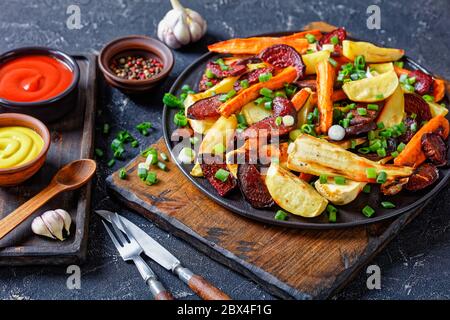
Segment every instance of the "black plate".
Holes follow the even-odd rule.
[[[417,207],[436,194],[446,185],[450,177],[450,168],[441,168],[439,180],[431,187],[416,193],[404,191],[392,197],[383,196],[378,190],[378,186],[372,184],[372,190],[370,194],[361,193],[354,201],[347,205],[338,207],[339,211],[336,223],[329,223],[326,214],[313,218],[304,218],[290,214],[287,221],[274,220],[274,214],[278,208],[264,209],[255,209],[246,201],[238,190],[224,198],[219,196],[215,190],[206,179],[193,177],[189,174],[193,166],[182,164],[177,161],[177,156],[173,150],[176,144],[170,140],[172,132],[177,128],[172,121],[177,110],[165,106],[163,112],[163,131],[166,144],[171,153],[172,157],[184,175],[198,188],[210,198],[224,207],[245,217],[270,224],[293,228],[322,229],[328,229],[350,227],[368,224],[388,219],[409,211]],[[208,61],[215,59],[224,55],[208,52],[192,63],[177,79],[169,91],[173,94],[180,95],[182,85],[187,84],[196,89]],[[432,74],[410,58],[404,57],[405,66],[409,69],[417,69]],[[377,211],[372,218],[365,217],[361,212],[362,208],[368,204]],[[380,205],[381,201],[390,201],[396,204],[396,209],[385,209]],[[268,35],[277,36],[291,34],[291,32],[287,33],[274,33]],[[448,97],[446,96],[443,101],[448,107]],[[449,120],[450,113],[446,116]]]

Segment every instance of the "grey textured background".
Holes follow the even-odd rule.
[[[189,64],[206,50],[205,45],[219,39],[276,31],[297,30],[310,21],[323,20],[346,28],[356,36],[390,46],[404,48],[408,54],[433,71],[450,79],[450,66],[448,56],[450,49],[450,0],[367,1],[321,1],[243,0],[183,0],[184,4],[202,13],[209,23],[208,35],[197,44],[175,52],[176,64],[171,76],[161,87],[144,97],[134,100],[100,83],[98,107],[104,111],[97,119],[98,128],[105,122],[112,124],[114,133],[122,129],[132,130],[138,121],[151,120],[155,127],[150,137],[140,139],[141,145],[151,144],[161,136],[161,98],[178,74]],[[169,0],[113,1],[100,0],[68,1],[34,0],[0,0],[0,51],[26,45],[40,45],[58,48],[71,52],[98,50],[108,41],[118,36],[130,34],[146,34],[155,37],[157,24],[169,8]],[[366,290],[366,275],[364,271],[343,291],[337,295],[338,299],[430,299],[450,297],[450,222],[448,200],[450,193],[447,189],[380,254],[373,262],[382,268],[382,290]],[[0,299],[149,299],[150,295],[133,265],[125,264],[118,256],[96,215],[91,217],[88,259],[82,267],[82,290],[66,290],[65,267],[0,268]],[[117,209],[159,240],[192,269],[210,279],[233,297],[239,299],[272,299],[270,295],[253,283],[201,254],[187,244],[160,230],[144,219],[122,208],[107,196],[103,179],[112,171],[102,162],[94,186],[93,208]],[[151,264],[177,298],[196,299],[195,295],[176,279],[158,266]],[[81,9],[83,29],[70,31],[66,26],[66,9],[69,4],[78,4]],[[372,3],[381,7],[381,30],[367,30],[366,25],[366,9]],[[98,132],[96,145],[106,150],[109,142]]]

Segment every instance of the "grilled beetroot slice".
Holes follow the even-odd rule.
[[[222,70],[221,66],[217,63],[210,61],[207,65],[207,69],[208,69],[213,73],[215,77],[220,79],[233,76],[237,76],[241,75],[246,72],[246,65],[242,65],[234,64],[230,65],[227,70]]]
[[[238,173],[237,173],[239,185],[241,191],[248,202],[255,208],[263,208],[272,206],[274,202],[270,194],[264,181],[263,177],[255,164],[240,164],[238,168]]]
[[[405,187],[408,190],[412,191],[416,191],[421,190],[433,184],[439,177],[439,173],[436,166],[426,163],[418,167],[414,173],[410,177],[408,182]]]
[[[198,86],[198,92],[205,91],[211,87],[206,84],[209,82],[213,85],[211,86],[213,86],[220,82],[220,80],[216,78],[209,79],[206,75],[207,74],[203,74]]]
[[[243,132],[240,136],[241,139],[261,137],[264,136],[280,136],[286,134],[295,128],[297,119],[297,113],[294,107],[289,99],[282,97],[275,97],[273,101],[273,115],[262,120],[252,125]],[[294,118],[294,124],[291,126],[285,126],[282,122],[279,126],[276,122],[277,117],[283,117],[289,115]]]
[[[226,164],[218,161],[220,160],[215,160],[217,161],[209,164],[205,163],[202,163],[201,166],[203,174],[211,184],[216,190],[221,197],[225,196],[236,187],[237,183],[235,178],[230,174],[225,182],[223,182],[214,177],[219,169],[228,170]]]
[[[405,101],[405,111],[409,116],[413,113],[417,115],[416,120],[419,123],[430,120],[432,117],[429,106],[425,100],[421,97],[417,95],[413,94],[406,94],[404,95]]]
[[[250,83],[248,84],[251,85],[259,82],[259,76],[266,73],[273,73],[274,69],[273,67],[266,67],[264,68],[259,68],[251,71],[241,76],[238,81],[234,84],[234,90],[239,91],[241,88],[240,82],[244,80],[246,80]]]
[[[433,80],[431,76],[419,70],[415,70],[410,72],[409,77],[415,77],[416,80],[414,85],[415,91],[421,95],[428,94],[426,93],[431,93],[433,88]]]
[[[187,117],[190,119],[199,120],[212,119],[216,119],[220,117],[220,113],[217,111],[222,103],[219,98],[224,95],[216,95],[211,97],[199,100],[187,109]]]
[[[347,38],[347,34],[345,28],[338,28],[326,34],[319,40],[318,45],[319,50],[321,50],[323,44],[331,44],[331,39],[335,36],[337,36],[338,40],[338,44],[335,45],[335,49],[333,53],[334,56],[338,55],[342,55],[342,41],[346,39]]]
[[[421,142],[422,150],[427,157],[431,162],[437,166],[441,166],[447,164],[447,148],[445,143],[441,136],[435,133],[426,133],[422,135]]]
[[[346,138],[347,137],[357,136],[368,132],[376,129],[377,127],[376,123],[374,121],[370,121],[370,122],[349,126],[349,127],[345,129],[346,134]]]
[[[400,142],[402,142],[405,144],[407,144],[412,138],[415,134],[417,132],[412,130],[413,126],[417,126],[415,127],[418,128],[418,124],[417,119],[413,119],[409,117],[407,117],[404,121],[404,123],[406,127],[407,128],[405,133],[403,134],[398,138]]]
[[[249,57],[238,60],[232,64],[238,65],[242,65],[246,66],[248,64],[253,64],[260,63],[263,61],[257,56],[253,56]]]
[[[297,79],[301,79],[305,76],[306,66],[303,61],[301,56],[295,49],[290,46],[282,44],[278,44],[267,48],[262,51],[259,56],[263,61],[272,65],[277,68],[285,68],[289,66],[294,66],[297,71]]]

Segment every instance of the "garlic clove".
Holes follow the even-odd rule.
[[[55,209],[57,210],[53,210],[63,219],[64,224],[64,228],[68,236],[69,234],[70,236],[70,228],[72,221],[70,214],[66,211],[62,209]]]
[[[201,38],[202,34],[201,26],[197,23],[193,21],[189,24],[189,29],[192,43],[197,41]]]
[[[64,240],[63,234],[62,233],[64,226],[64,221],[60,215],[54,211],[48,211],[44,213],[43,213],[41,217],[51,233],[58,239],[62,241]]]
[[[186,14],[182,13],[179,20],[177,22],[174,26],[173,29],[173,33],[178,41],[183,45],[186,45],[190,43],[191,39],[188,23],[187,25],[186,20]]]
[[[31,227],[32,231],[36,234],[48,237],[54,239],[56,239],[55,238],[51,232],[49,230],[47,226],[44,222],[41,216],[37,216],[39,217],[34,218],[32,222]]]

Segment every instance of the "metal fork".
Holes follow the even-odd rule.
[[[142,253],[143,249],[128,230],[117,214],[111,215],[111,224],[116,235],[113,233],[103,219],[102,221],[109,235],[124,261],[128,261],[132,260],[138,269],[142,277],[146,283],[148,285],[153,296],[157,300],[173,300],[172,296],[164,287],[161,282],[159,282],[155,274],[140,255]],[[119,225],[121,227],[128,239],[125,238],[125,237],[119,229]]]

